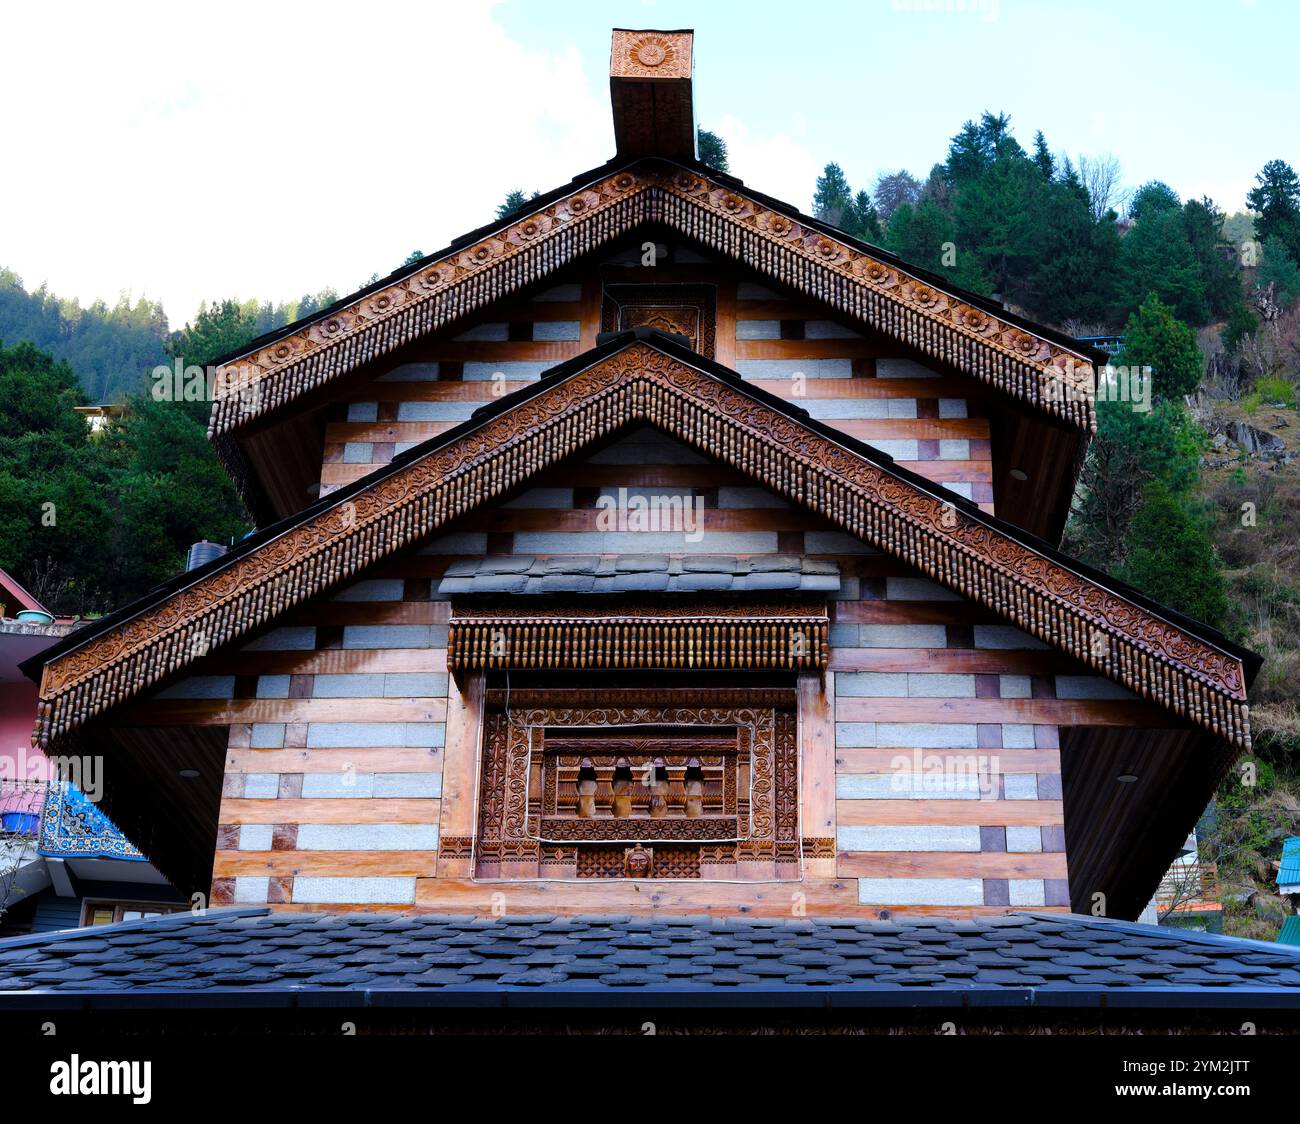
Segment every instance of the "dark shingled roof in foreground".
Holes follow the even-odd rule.
[[[763,1006],[1238,1007],[1300,1008],[1300,949],[1073,915],[1021,913],[969,921],[586,916],[457,917],[423,914],[273,912],[262,907],[184,915],[0,941],[0,1010],[40,1007],[511,1006]]]

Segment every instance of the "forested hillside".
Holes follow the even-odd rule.
[[[229,542],[249,529],[248,518],[206,438],[208,402],[159,400],[151,394],[153,367],[177,361],[202,367],[258,335],[337,298],[328,291],[287,306],[226,301],[204,308],[182,331],[168,334],[162,309],[154,309],[148,330],[131,321],[124,301],[120,319],[93,309],[74,325],[67,305],[41,293],[27,294],[10,274],[5,307],[14,335],[0,338],[0,566],[17,576],[44,604],[59,612],[88,615],[111,611],[182,569],[187,548],[200,538]],[[105,399],[92,391],[103,380],[118,389],[109,399],[126,407],[120,420],[94,434],[74,407]],[[103,344],[101,352],[85,351],[96,338]]]
[[[115,401],[125,394],[145,389],[148,372],[167,359],[168,324],[162,306],[142,299],[133,304],[124,296],[112,308],[101,301],[83,309],[76,301],[61,300],[49,292],[44,285],[28,293],[21,278],[10,270],[0,268],[0,341],[12,343],[24,341],[68,363],[75,372],[86,398],[95,403]]]
[[[854,190],[837,164],[828,165],[814,187],[817,216],[974,290],[1075,335],[1124,337],[1115,365],[1153,369],[1150,409],[1134,410],[1130,402],[1099,401],[1098,430],[1082,475],[1064,542],[1064,549],[1130,582],[1161,601],[1221,628],[1266,657],[1252,696],[1254,753],[1223,783],[1200,856],[1219,865],[1227,931],[1273,940],[1283,911],[1272,882],[1281,839],[1300,825],[1300,420],[1296,411],[1300,366],[1300,180],[1284,160],[1268,162],[1245,200],[1182,199],[1170,185],[1153,181],[1128,192],[1114,157],[1073,161],[1053,152],[1041,132],[1027,151],[1014,137],[1007,116],[987,113],[954,136],[943,159],[922,178],[903,170],[881,175],[869,189]]]
[[[83,309],[77,300],[59,299],[43,284],[30,292],[15,272],[0,266],[0,341],[7,343],[28,342],[71,366],[88,403],[116,403],[149,389],[152,369],[177,355],[176,339],[162,305],[142,299],[133,303],[123,295],[113,307],[100,300]],[[286,303],[222,301],[202,308],[194,322],[213,332],[220,323],[233,347],[315,311],[338,298],[331,289]]]

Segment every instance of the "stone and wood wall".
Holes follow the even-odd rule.
[[[163,693],[174,721],[229,724],[230,738],[214,873],[214,902],[268,902],[282,908],[416,908],[438,910],[668,910],[832,914],[890,911],[967,916],[1021,906],[1065,909],[1068,901],[1058,727],[1159,722],[1159,712],[980,609],[676,442],[645,428],[578,462],[550,469],[514,499],[464,519],[457,529],[376,568],[333,596],[296,610],[276,628]],[[480,570],[499,578],[502,559],[532,559],[577,594],[627,558],[662,557],[678,573],[757,568],[793,554],[839,576],[829,604],[831,653],[829,670],[790,676],[798,700],[801,878],[797,881],[474,881],[470,850],[483,739],[484,679],[448,676],[446,647],[452,604],[446,591]],[[702,521],[692,530],[609,532],[597,528],[598,500],[622,488],[627,495],[684,495],[702,503]]]
[[[983,389],[973,378],[940,375],[883,333],[862,333],[827,318],[826,309],[805,298],[787,298],[758,283],[738,280],[733,266],[715,264],[683,246],[662,247],[669,260],[652,268],[639,265],[640,250],[614,258],[584,278],[547,288],[530,300],[503,303],[488,320],[415,346],[409,360],[348,390],[332,409],[325,433],[322,495],[389,462],[394,455],[466,421],[476,409],[537,379],[541,372],[594,346],[599,331],[628,324],[611,319],[611,303],[632,303],[648,283],[707,291],[699,315],[697,346],[756,385],[798,405],[814,417],[872,445],[909,467],[993,512],[991,439]]]

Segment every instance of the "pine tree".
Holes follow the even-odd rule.
[[[1129,204],[1129,216],[1132,221],[1139,222],[1145,217],[1153,217],[1157,214],[1176,210],[1181,207],[1181,201],[1177,193],[1167,185],[1160,181],[1149,181],[1135,192]]]
[[[860,190],[855,195],[850,206],[849,220],[844,227],[847,233],[863,241],[878,244],[883,238],[879,219],[871,195],[864,190]]]
[[[1042,185],[1036,213],[1041,232],[1039,253],[1031,269],[1026,305],[1035,315],[1057,324],[1071,318],[1089,321],[1105,320],[1113,302],[1110,285],[1120,244],[1113,218],[1094,223],[1089,195],[1072,169],[1066,165],[1059,179]]]
[[[1189,200],[1183,207],[1183,223],[1184,231],[1198,266],[1210,312],[1217,317],[1225,317],[1241,297],[1241,279],[1234,249],[1224,241],[1221,233],[1225,216],[1208,197],[1200,200]]]
[[[1300,293],[1300,267],[1288,253],[1280,237],[1274,236],[1265,239],[1256,276],[1256,283],[1262,287],[1273,286],[1275,297],[1282,308],[1288,308]]]
[[[1010,132],[1010,117],[1004,113],[994,114],[986,111],[982,115],[979,123],[968,121],[950,143],[946,167],[949,182],[958,187],[965,181],[977,178],[988,171],[999,157],[1023,157],[1023,151]]]
[[[1133,517],[1129,532],[1130,546],[1127,559],[1120,576],[1157,601],[1213,626],[1221,622],[1227,611],[1227,603],[1224,578],[1215,552],[1208,519],[1191,498],[1176,496],[1162,481],[1154,480],[1144,490],[1142,505]]]
[[[825,166],[823,174],[817,179],[813,205],[813,213],[816,218],[833,226],[843,228],[846,218],[852,219],[853,194],[841,167],[835,163],[830,163]]]
[[[1259,325],[1259,319],[1249,305],[1243,300],[1239,299],[1230,310],[1226,324],[1220,334],[1221,341],[1226,351],[1235,352],[1244,337],[1254,333]]]
[[[946,177],[949,182],[956,185],[976,178],[986,171],[993,159],[986,140],[978,125],[968,120],[958,134],[951,139],[945,167]]]
[[[1188,239],[1181,208],[1165,206],[1156,194],[1144,200],[1140,218],[1120,244],[1118,295],[1120,315],[1124,315],[1138,307],[1153,292],[1184,321],[1198,325],[1205,324],[1211,316],[1199,263]]]
[[[983,274],[988,277],[1002,298],[1023,306],[1030,296],[1028,278],[1040,255],[1039,247],[1044,231],[1038,217],[1044,183],[1036,167],[1017,148],[1013,150],[1003,143],[1002,154],[996,157],[982,175],[958,186],[954,211],[957,245],[977,256]]]
[[[531,196],[526,195],[524,191],[516,189],[508,192],[504,200],[497,208],[496,217],[499,220],[505,219],[525,208],[531,199],[536,199],[540,196],[540,192],[534,191]]]
[[[1269,161],[1256,177],[1258,186],[1247,194],[1247,206],[1257,214],[1255,225],[1256,236],[1261,242],[1275,236],[1294,260],[1300,263],[1300,180],[1290,165],[1281,160]]]
[[[937,204],[927,199],[914,208],[906,202],[897,208],[889,226],[888,248],[906,261],[919,267],[937,272],[944,268],[944,247],[953,243],[954,237],[952,220]]]
[[[223,356],[235,351],[259,334],[255,304],[249,307],[228,299],[210,305],[204,301],[194,321],[174,335],[170,348],[171,354],[188,365],[206,366]]]
[[[1176,400],[1196,389],[1204,370],[1204,359],[1197,345],[1195,332],[1175,317],[1172,309],[1152,293],[1128,319],[1124,329],[1124,347],[1118,362],[1129,367],[1152,367],[1155,398]]]
[[[1055,173],[1055,163],[1043,133],[1040,129],[1035,135],[1034,141],[1035,147],[1033,161],[1046,180],[1053,180]]]
[[[720,172],[729,172],[729,161],[727,145],[720,135],[700,127],[697,132],[697,147],[699,160],[706,165]]]

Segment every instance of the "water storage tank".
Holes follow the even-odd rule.
[[[189,551],[186,568],[187,572],[193,570],[225,554],[227,549],[222,545],[204,540],[192,545]]]

